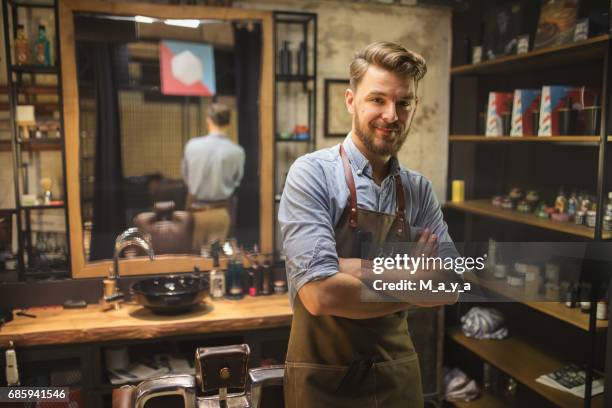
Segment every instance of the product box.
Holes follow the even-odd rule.
[[[489,92],[489,96],[486,121],[486,136],[497,136],[508,135],[510,132],[513,93],[495,92]]]
[[[584,108],[590,106],[597,105],[598,94],[597,90],[584,87],[554,86],[543,86],[541,96],[540,112],[538,136],[568,135],[584,133]]]
[[[512,126],[510,134],[512,136],[528,136],[537,134],[537,124],[540,122],[538,116],[540,107],[541,91],[538,89],[516,89],[514,92],[513,108],[512,113]]]

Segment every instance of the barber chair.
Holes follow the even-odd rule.
[[[247,344],[205,348],[197,348],[195,358],[196,374],[167,376],[144,381],[136,386],[128,386],[113,390],[113,408],[259,408],[283,408],[284,404],[282,387],[284,371],[283,366],[264,367],[248,370],[248,360],[250,352]]]
[[[133,221],[135,226],[142,231],[150,234],[153,248],[156,254],[183,254],[190,253],[192,249],[192,240],[194,225],[193,216],[189,211],[175,211],[174,202],[170,201],[164,202],[156,202],[154,206],[154,211],[141,213],[136,216]]]

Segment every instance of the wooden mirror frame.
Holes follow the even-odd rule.
[[[262,65],[259,102],[260,126],[260,155],[259,159],[260,185],[260,246],[262,253],[272,253],[273,249],[274,208],[273,191],[273,129],[274,77],[273,12],[203,6],[179,6],[113,2],[101,0],[59,0],[59,29],[63,100],[65,161],[72,278],[85,278],[106,276],[113,260],[86,262],[83,245],[83,235],[79,173],[80,162],[79,151],[79,102],[75,48],[74,12],[89,12],[116,15],[144,15],[156,18],[236,20],[259,20],[262,26]],[[146,257],[121,261],[121,275],[142,275],[160,273],[191,271],[195,265],[204,270],[212,268],[212,260],[193,255],[160,255],[152,263]]]

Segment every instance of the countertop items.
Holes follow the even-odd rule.
[[[81,343],[118,340],[145,339],[196,333],[225,332],[290,326],[292,313],[287,294],[262,297],[246,297],[239,301],[221,299],[210,301],[190,313],[177,316],[157,316],[141,306],[134,303],[124,303],[121,309],[104,312],[100,305],[90,305],[84,309],[64,309],[60,306],[27,309],[28,312],[37,315],[36,319],[16,315],[13,320],[0,328],[0,347],[6,348],[12,340],[16,347]]]

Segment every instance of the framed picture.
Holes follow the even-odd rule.
[[[325,79],[324,84],[324,137],[345,137],[351,129],[352,123],[352,118],[345,105],[345,91],[350,85],[349,79]]]
[[[502,56],[516,53],[517,42],[517,38],[521,30],[521,18],[522,20],[521,5],[518,1],[497,6],[491,13],[487,15],[485,22],[485,33],[483,41],[484,49],[484,57],[489,60]]]
[[[542,2],[538,25],[534,42],[534,49],[542,48],[572,42],[574,35],[574,31],[579,5],[579,0],[547,0]]]

